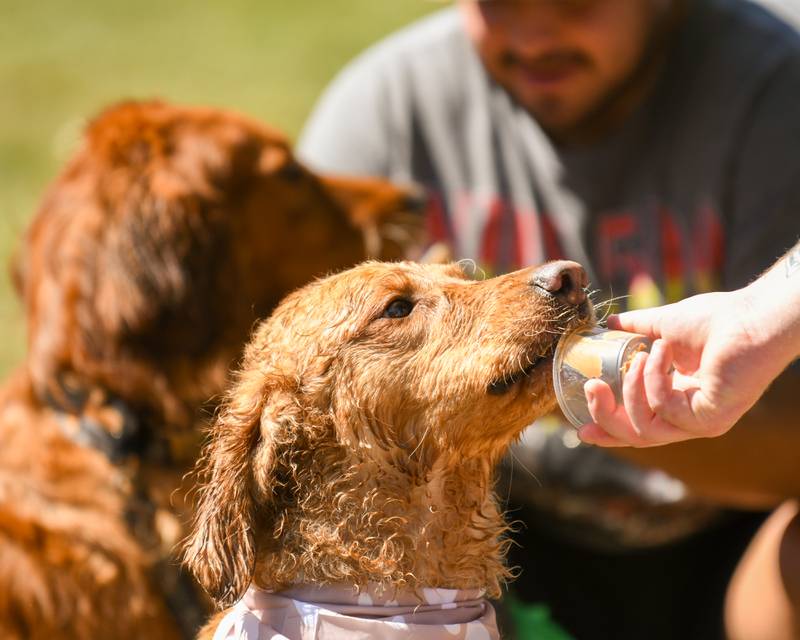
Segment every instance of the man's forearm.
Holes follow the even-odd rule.
[[[748,328],[752,336],[774,355],[778,372],[800,354],[800,241],[790,250],[759,278],[744,289],[750,308],[747,316],[752,322]]]

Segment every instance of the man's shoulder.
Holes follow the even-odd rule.
[[[300,156],[319,169],[357,174],[388,175],[391,170],[389,165],[397,154],[390,153],[389,138],[395,144],[409,143],[419,122],[444,121],[442,114],[447,114],[447,122],[452,120],[451,114],[465,104],[463,78],[484,73],[464,31],[458,11],[454,6],[431,14],[393,33],[365,50],[340,71],[324,92],[307,123],[298,146]]]
[[[420,19],[415,22],[396,31],[368,49],[364,55],[375,55],[390,56],[395,55],[424,57],[434,52],[452,47],[464,41],[465,36],[459,15],[456,9],[451,7],[434,13]]]
[[[755,53],[761,58],[770,57],[763,55],[768,52],[777,57],[787,55],[800,56],[800,0],[707,0],[708,9],[706,13],[708,24],[703,25],[713,34],[716,29],[720,44],[730,50],[731,54],[738,54],[745,57]]]
[[[665,86],[675,94],[675,87],[679,85],[682,97],[676,98],[676,104],[688,105],[690,114],[700,114],[720,109],[723,104],[726,112],[730,117],[721,119],[717,124],[738,122],[742,114],[752,113],[753,102],[760,99],[768,87],[796,86],[800,73],[800,35],[795,24],[788,19],[793,11],[800,17],[800,0],[783,0],[781,15],[773,10],[773,0],[698,0],[692,7],[692,12],[674,50],[672,72],[665,75]]]
[[[377,66],[381,67],[381,72],[390,74],[396,71],[412,72],[430,70],[433,64],[439,67],[457,65],[468,50],[468,42],[456,9],[448,8],[429,15],[391,34],[365,50],[347,67],[351,70],[360,70],[373,69]]]
[[[764,22],[764,28],[769,32],[775,29],[782,32],[787,26],[797,31],[800,27],[800,0],[749,0],[743,4],[749,5],[745,8],[745,13],[760,12],[763,18],[763,13],[767,13],[768,17]],[[795,35],[795,42],[798,38],[797,33]]]

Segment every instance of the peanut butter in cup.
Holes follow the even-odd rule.
[[[558,403],[570,423],[577,427],[592,421],[583,387],[586,381],[599,378],[605,381],[612,389],[618,402],[621,402],[622,380],[630,365],[632,359],[639,351],[649,351],[653,341],[643,335],[598,327],[579,329],[562,337],[556,349],[553,364],[553,380]]]

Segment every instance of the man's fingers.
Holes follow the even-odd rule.
[[[598,424],[587,424],[578,429],[578,433],[580,440],[585,443],[605,447],[620,447],[629,446],[629,443],[616,439],[607,432]]]
[[[669,343],[663,340],[655,340],[644,371],[644,379],[647,398],[654,413],[664,421],[686,432],[688,437],[703,436],[704,426],[700,422],[692,407],[691,398],[696,388],[692,377],[674,375],[673,364],[673,352]],[[680,386],[675,384],[680,381]]]
[[[602,425],[602,429],[612,438],[620,442],[631,445],[639,440],[638,434],[625,411],[625,407],[617,404],[613,391],[606,383],[597,379],[587,381],[584,387],[590,413],[595,423]],[[600,444],[598,441],[592,444]]]
[[[684,441],[694,437],[662,421],[656,417],[652,426],[647,429],[647,439],[639,436],[634,436],[628,439],[621,439],[612,435],[599,424],[591,423],[581,426],[578,431],[579,437],[583,443],[606,447],[621,447],[628,446],[638,448],[652,447]],[[651,435],[656,432],[659,436]]]
[[[595,420],[601,417],[606,418],[612,415],[618,406],[612,390],[607,383],[599,379],[590,379],[585,383],[584,388],[590,413]]]
[[[683,435],[672,425],[664,421],[660,416],[656,415],[651,406],[651,400],[645,386],[645,372],[651,365],[651,354],[641,353],[635,357],[624,379],[622,392],[625,410],[629,417],[635,437],[630,440],[631,446],[644,447],[670,443],[685,439]]]
[[[623,402],[635,432],[639,437],[653,420],[653,412],[649,404],[644,385],[644,371],[648,358],[648,353],[639,353],[633,359],[623,381],[622,390]]]
[[[644,353],[636,355],[624,379],[622,392],[623,404],[617,405],[611,387],[599,380],[588,381],[584,386],[590,412],[595,424],[582,426],[578,434],[584,442],[606,447],[617,446],[649,447],[681,441],[695,436],[669,423],[653,412],[645,386],[645,371],[649,368],[656,370],[663,380],[659,380],[660,390],[669,398],[673,392],[670,385],[671,375],[670,351],[663,344],[655,350],[655,362],[651,363],[651,355]]]
[[[585,383],[584,388],[590,412],[595,422],[602,422],[604,426],[616,419],[615,414],[618,409],[615,397],[610,387],[603,381],[593,378]],[[578,429],[579,438],[585,443],[605,447],[616,447],[629,446],[627,442],[617,438],[597,423],[584,425]]]
[[[671,345],[663,340],[659,339],[653,343],[643,374],[645,390],[650,406],[654,413],[671,422],[671,416],[666,412],[673,392],[673,366],[672,361],[673,357]]]

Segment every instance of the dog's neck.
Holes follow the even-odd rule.
[[[454,454],[416,457],[400,450],[358,455],[333,447],[318,449],[314,464],[295,465],[296,474],[292,483],[296,493],[285,502],[273,527],[271,549],[261,556],[256,573],[256,585],[266,588],[279,588],[291,583],[328,584],[337,582],[362,585],[373,583],[413,590],[428,587],[463,589],[482,588],[491,596],[498,596],[502,582],[510,576],[503,562],[506,526],[496,506],[492,490],[492,463],[483,459],[465,459]],[[337,469],[323,478],[315,470],[303,475],[302,469]]]
[[[415,519],[409,522],[410,535],[419,537],[420,542],[414,555],[414,572],[424,586],[445,586],[457,588],[485,588],[493,595],[499,591],[501,582],[510,576],[504,564],[507,526],[499,512],[492,489],[493,465],[490,460],[448,455],[438,457],[427,476],[427,481],[414,488],[410,495],[409,511],[415,515]]]

